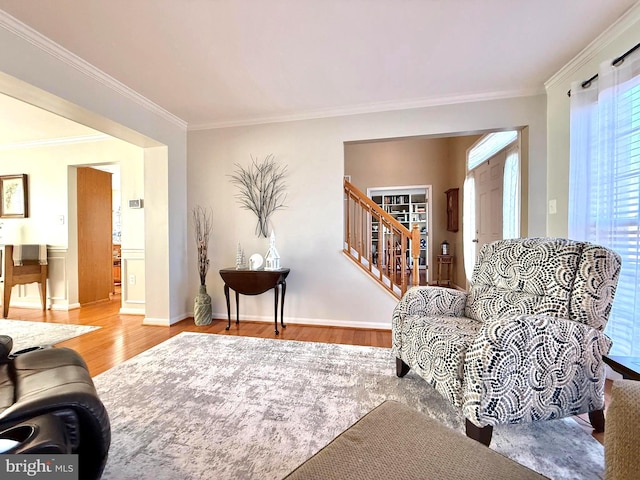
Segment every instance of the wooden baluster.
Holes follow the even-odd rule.
[[[401,263],[401,273],[400,271],[402,281],[401,284],[401,290],[403,296],[406,291],[408,282],[406,273],[407,271],[407,253],[409,249],[409,237],[403,232],[401,232],[401,245],[400,249]]]

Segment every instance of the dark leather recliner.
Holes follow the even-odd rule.
[[[78,454],[80,479],[100,479],[106,462],[111,439],[110,422],[105,408],[98,396],[85,362],[76,351],[66,348],[37,347],[10,354],[13,342],[9,336],[0,336],[0,449],[9,454]]]

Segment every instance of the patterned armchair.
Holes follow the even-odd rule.
[[[610,350],[611,342],[603,332],[611,308],[621,264],[620,256],[608,249],[589,243],[553,238],[504,239],[481,247],[468,292],[438,287],[414,287],[407,291],[392,313],[392,350],[396,356],[397,376],[402,377],[412,368],[455,406],[461,408],[466,420],[467,436],[489,445],[494,425],[549,420],[587,412],[596,431],[604,430],[604,367],[602,356]]]

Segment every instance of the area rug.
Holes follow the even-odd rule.
[[[100,328],[97,326],[86,326],[54,323],[34,322],[16,320],[0,319],[0,335],[7,335],[13,338],[13,347],[12,352],[16,352],[23,349],[35,346],[53,345]]]
[[[184,332],[96,377],[94,381],[111,419],[112,442],[103,479],[261,479],[280,479],[369,411],[387,399],[402,402],[461,432],[464,424],[462,416],[432,388],[412,372],[402,379],[395,376],[395,362],[390,349],[380,348],[229,336]],[[551,478],[602,479],[604,467],[602,446],[570,419],[528,424],[495,427],[491,448]]]

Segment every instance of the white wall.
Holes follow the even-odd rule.
[[[152,157],[153,165],[145,165],[145,274],[146,322],[167,325],[187,317],[191,294],[186,290],[187,266],[184,256],[187,247],[186,180],[186,124],[136,95],[124,86],[97,71],[59,47],[32,33],[4,16],[0,16],[0,92],[35,105],[134,144],[145,149],[145,162]],[[162,149],[160,155],[148,150]],[[163,220],[149,223],[148,218]],[[153,188],[151,202],[149,188]]]
[[[573,81],[584,81],[596,73],[601,62],[612,60],[637,44],[640,40],[640,4],[636,4],[631,10],[597,39],[546,83],[548,120],[547,131],[547,201],[556,199],[557,213],[547,215],[547,231],[550,236],[566,237],[568,233],[569,158],[570,154],[569,117],[570,99],[567,95]]]
[[[389,328],[392,309],[397,302],[342,255],[344,142],[360,140],[443,134],[525,126],[530,128],[530,160],[529,191],[546,198],[546,99],[542,96],[536,96],[363,115],[188,132],[188,208],[198,204],[212,207],[214,211],[211,266],[207,282],[215,316],[226,318],[222,281],[218,273],[219,268],[235,266],[236,242],[241,241],[247,255],[257,252],[263,254],[268,250],[268,239],[259,239],[254,234],[255,216],[238,205],[234,197],[236,190],[228,180],[236,162],[246,167],[252,155],[262,158],[272,152],[278,162],[288,165],[288,208],[274,213],[273,222],[282,265],[292,269],[288,282],[285,316],[292,322]],[[241,297],[241,317],[267,320],[273,319],[273,295],[263,295],[256,297]],[[545,213],[540,201],[531,202],[528,217],[530,234],[545,234]],[[190,224],[189,243],[189,291],[195,294],[198,284],[192,228]]]

